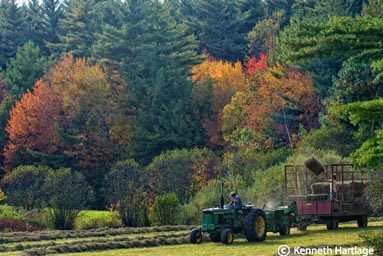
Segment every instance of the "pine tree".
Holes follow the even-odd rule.
[[[39,1],[40,0],[29,0],[27,8],[26,21],[27,19],[27,29],[28,39],[35,43],[40,49],[40,50],[46,57],[48,54],[48,50],[45,45],[44,38],[44,31],[41,20],[41,7]]]
[[[58,52],[55,52],[54,45],[59,42],[58,34],[58,27],[59,19],[62,18],[62,5],[59,0],[42,0],[40,8],[40,20],[43,31],[43,33],[45,44],[48,49],[49,53],[50,54],[54,53],[59,54]]]
[[[199,0],[195,0],[191,2],[192,12],[189,22],[191,28],[195,31],[197,39],[199,40],[199,51],[206,51],[211,55],[220,60],[226,60],[234,62],[243,59],[246,53],[246,44],[245,37],[251,28],[248,25],[248,20],[251,15],[250,10],[242,11],[236,2],[232,0],[213,0],[209,1]]]
[[[90,0],[86,1],[80,0],[72,0],[69,4],[68,8],[62,13],[64,17],[60,20],[59,27],[59,31],[58,35],[61,42],[54,46],[58,52],[71,52],[74,57],[91,57],[91,48],[95,39],[97,24],[99,24],[96,13],[98,5],[96,4],[97,0]]]
[[[113,66],[124,76],[129,87],[125,92],[130,108],[135,109],[136,131],[136,157],[143,161],[149,161],[153,156],[158,155],[161,151],[178,147],[190,147],[194,142],[196,134],[189,108],[189,101],[191,97],[191,86],[187,79],[191,66],[198,62],[200,58],[196,54],[197,46],[193,36],[188,34],[185,26],[178,25],[169,14],[169,9],[160,1],[130,0],[125,2],[127,15],[124,20],[124,25],[120,28],[116,28],[109,25],[105,27],[97,46],[97,54],[107,59],[110,64],[118,64]]]
[[[26,40],[25,27],[25,20],[22,8],[18,6],[15,0],[1,0],[0,5],[0,68],[6,69],[6,62],[11,58],[15,56],[18,47],[24,44]]]
[[[28,90],[32,88],[36,81],[42,77],[44,73],[48,63],[45,58],[40,56],[40,52],[38,48],[33,42],[29,41],[17,50],[16,56],[9,61],[7,69],[4,75],[4,82],[7,90],[10,92],[13,99],[16,100],[20,99],[23,94]]]

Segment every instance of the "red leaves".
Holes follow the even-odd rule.
[[[259,60],[257,61],[255,56],[250,57],[247,63],[246,68],[246,73],[252,76],[261,71],[267,71],[268,67],[267,66],[267,55],[263,54],[261,54]]]

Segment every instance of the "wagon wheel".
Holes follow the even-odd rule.
[[[303,224],[298,226],[297,225],[297,229],[300,231],[306,231],[307,229],[307,225]]]
[[[252,209],[248,214],[245,221],[244,226],[244,233],[248,241],[262,241],[265,239],[267,230],[266,219],[264,211],[260,209]]]
[[[338,228],[338,222],[335,218],[331,218],[327,220],[327,229],[330,230],[334,230]]]
[[[357,220],[358,227],[367,227],[368,223],[368,219],[366,215],[362,215],[364,216],[359,217]]]

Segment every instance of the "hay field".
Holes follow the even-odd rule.
[[[188,232],[194,227],[186,226],[167,227],[105,229],[82,231],[58,231],[32,232],[28,234],[24,232],[9,234],[0,234],[0,256],[9,255],[55,255],[78,256],[105,256],[120,255],[129,256],[138,255],[149,256],[153,255],[163,256],[220,255],[256,255],[261,256],[276,255],[279,245],[314,247],[319,246],[362,246],[362,241],[358,235],[363,232],[376,231],[383,232],[383,221],[369,222],[369,228],[357,228],[356,223],[341,224],[337,230],[328,231],[324,225],[311,226],[305,231],[299,231],[293,228],[289,236],[282,237],[277,234],[268,233],[266,240],[261,243],[248,243],[244,238],[236,236],[233,245],[224,245],[220,243],[213,243],[205,236],[203,243],[199,245],[188,244]]]

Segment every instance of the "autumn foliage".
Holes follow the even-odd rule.
[[[212,83],[212,94],[210,100],[212,111],[212,115],[207,116],[202,122],[202,125],[209,140],[209,144],[214,147],[216,145],[223,145],[223,141],[220,132],[220,128],[222,124],[222,110],[230,101],[232,96],[238,91],[242,91],[247,87],[246,82],[246,77],[243,71],[242,63],[238,62],[233,64],[229,62],[217,61],[210,59],[192,68],[193,75],[192,79],[198,84],[195,89],[196,97],[203,91],[199,86],[206,86],[209,82]]]
[[[6,165],[9,167],[17,152],[22,154],[28,150],[37,151],[48,154],[52,154],[57,151],[59,138],[56,130],[55,129],[55,123],[58,119],[59,109],[59,101],[57,96],[49,85],[41,80],[39,80],[34,87],[32,91],[28,91],[16,104],[12,110],[6,129],[9,135],[9,142],[5,149],[4,155]]]
[[[280,66],[267,67],[267,55],[261,55],[258,60],[254,57],[250,57],[245,67],[238,62],[234,64],[212,60],[208,60],[193,69],[193,78],[197,83],[197,90],[202,85],[208,86],[207,80],[212,84],[212,114],[203,120],[203,126],[208,137],[211,145],[231,145],[269,149],[273,148],[273,142],[269,131],[273,131],[285,141],[287,145],[293,146],[297,139],[298,127],[300,123],[307,131],[318,126],[318,113],[322,107],[314,91],[314,86],[310,77],[303,73],[293,69]],[[276,117],[282,115],[286,119],[285,112],[293,109],[296,121],[287,128],[284,122],[276,122]]]
[[[31,92],[27,92],[11,111],[11,115],[6,130],[9,134],[9,142],[4,152],[5,162],[9,165],[16,157],[27,158],[25,152],[34,152],[38,154],[59,155],[64,159],[71,161],[73,165],[84,169],[91,168],[96,168],[106,163],[112,159],[116,148],[119,144],[115,139],[111,132],[115,126],[112,115],[116,106],[111,89],[102,70],[97,66],[91,66],[83,59],[75,60],[69,55],[56,65],[46,79],[38,81]]]

